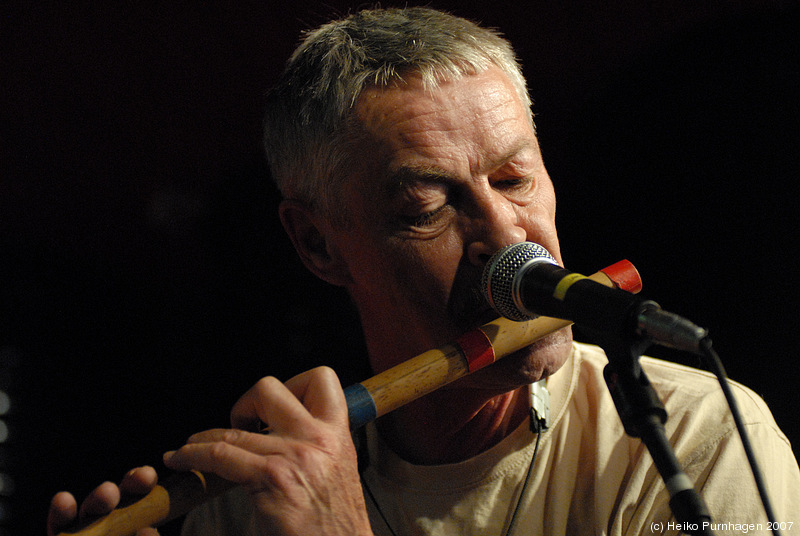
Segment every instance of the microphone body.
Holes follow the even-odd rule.
[[[529,320],[540,315],[570,320],[588,329],[625,338],[638,335],[658,344],[689,352],[700,353],[700,342],[707,337],[707,331],[679,316],[661,309],[657,303],[643,299],[627,291],[599,284],[587,277],[560,267],[546,249],[534,243],[524,242],[505,247],[497,252],[487,264],[482,281],[483,289],[489,303],[503,316],[515,320]]]

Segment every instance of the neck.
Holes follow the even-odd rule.
[[[494,446],[517,428],[528,415],[529,401],[526,387],[502,394],[472,391],[440,389],[387,415],[377,422],[378,430],[399,456],[412,463],[428,465],[460,462],[474,456]]]

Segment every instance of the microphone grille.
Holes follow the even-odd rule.
[[[541,245],[531,242],[521,242],[506,246],[494,254],[488,262],[482,274],[481,285],[483,293],[489,304],[504,317],[517,321],[524,321],[534,319],[537,315],[528,313],[519,299],[515,281],[518,275],[522,273],[528,266],[540,262],[557,263],[550,253]]]

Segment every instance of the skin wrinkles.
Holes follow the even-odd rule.
[[[445,169],[435,166],[412,166],[403,166],[392,172],[384,194],[389,206],[396,205],[400,207],[398,211],[406,216],[399,223],[399,228],[414,220],[415,215],[423,215],[429,211],[440,211],[436,215],[436,221],[441,224],[432,229],[423,230],[413,229],[420,233],[420,238],[429,238],[434,231],[442,231],[447,216],[453,215],[453,211],[444,211],[459,193],[459,177]],[[490,172],[487,178],[473,176],[474,181],[488,180],[490,185],[505,192],[507,201],[522,207],[537,200],[535,189],[538,183],[535,175],[544,169],[532,168],[531,161],[537,161],[532,155],[538,155],[538,145],[532,142],[536,138],[522,140],[519,144],[498,157],[493,157],[484,167],[494,171]]]
[[[460,137],[461,144],[453,144],[450,134],[463,132],[463,110],[470,104],[452,98],[435,89],[424,92],[429,102],[405,102],[403,106],[389,109],[378,106],[371,107],[371,116],[361,115],[364,124],[382,122],[386,125],[395,125],[399,142],[409,149],[416,152],[437,151],[440,155],[452,151],[454,160],[458,160],[465,142],[470,144],[469,151],[470,155],[480,155],[488,146],[486,136],[511,137],[515,129],[507,124],[517,122],[517,117],[509,117],[507,111],[510,106],[520,106],[516,93],[508,93],[508,84],[494,84],[476,88],[470,98],[472,102],[480,103],[480,123],[470,137]],[[421,87],[419,78],[412,74],[402,82],[388,86],[387,91],[401,91]],[[370,104],[382,92],[381,88],[367,88],[359,99],[359,103]],[[492,124],[492,132],[482,136],[480,126]],[[487,166],[483,162],[470,160],[470,167],[477,169]],[[471,79],[475,75],[457,79],[455,83]],[[492,67],[490,72],[503,73],[498,68]],[[359,106],[360,112],[369,106]],[[428,107],[432,103],[436,109]]]
[[[476,99],[481,102],[492,102],[493,106],[481,110],[482,117],[472,136],[468,138],[458,135],[463,132],[463,125],[446,123],[442,125],[444,114],[448,112],[459,118],[462,108],[449,101],[433,100],[442,105],[443,110],[424,113],[411,119],[400,120],[396,123],[400,141],[409,151],[440,160],[450,154],[451,165],[460,164],[461,154],[466,149],[470,155],[468,162],[470,170],[479,170],[493,167],[490,162],[485,162],[479,157],[488,155],[483,155],[486,144],[486,138],[489,134],[483,136],[479,124],[492,125],[493,131],[490,136],[509,139],[514,137],[513,127],[509,127],[508,123],[515,122],[515,118],[508,118],[504,112],[511,100],[508,95],[498,95],[497,91],[487,92]],[[403,129],[411,121],[415,122],[411,129]],[[502,156],[495,155],[493,160],[502,160]],[[391,117],[386,118],[391,124]]]
[[[503,96],[490,105],[481,107],[478,121],[460,130],[453,123],[462,117],[462,102],[449,100],[442,97],[433,100],[435,106],[442,102],[448,103],[444,111],[439,110],[424,112],[414,103],[400,107],[378,107],[379,110],[392,109],[388,115],[367,116],[362,120],[368,131],[383,133],[377,147],[370,148],[370,154],[379,148],[386,156],[379,168],[362,174],[373,177],[385,174],[385,168],[395,162],[402,162],[405,168],[438,169],[438,180],[459,184],[459,191],[467,190],[471,197],[469,206],[458,207],[472,217],[464,218],[448,232],[452,236],[440,237],[448,246],[460,237],[452,235],[485,227],[484,216],[488,212],[491,218],[513,221],[531,219],[524,215],[516,215],[505,200],[495,204],[493,200],[504,197],[491,191],[486,178],[494,169],[485,169],[487,161],[494,168],[498,159],[506,159],[508,153],[518,152],[516,147],[507,148],[508,144],[532,145],[536,142],[532,134],[520,141],[510,134],[512,125],[520,123],[518,118],[503,113],[511,97],[494,88],[498,85],[493,83],[491,91],[482,90],[481,95]],[[406,235],[385,237],[398,244],[411,259],[420,259],[426,252],[419,247],[403,243]],[[369,204],[374,186],[366,183],[353,197],[363,196],[365,201],[352,213],[362,213],[362,207]],[[381,223],[391,222],[390,215],[374,214],[372,224],[379,228]],[[521,206],[535,205],[535,195],[516,202]],[[410,270],[408,276],[397,274],[400,280],[409,282],[418,277]],[[449,128],[432,128],[437,117]],[[440,254],[450,248],[438,242],[435,246]],[[449,292],[438,289],[438,294],[444,296],[443,302],[449,301]],[[494,153],[477,149],[479,147],[500,148]],[[401,113],[397,110],[410,110],[401,121],[397,121]],[[489,134],[499,138],[499,142],[485,139]],[[473,185],[466,185],[463,177],[471,177]],[[525,233],[517,233],[516,241],[526,238]],[[442,142],[431,142],[442,138],[443,131],[448,133]],[[458,335],[452,330],[448,330],[447,336]],[[453,118],[447,116],[446,111],[455,112]],[[419,138],[429,138],[422,146]],[[422,118],[419,124],[413,122],[418,116]],[[430,340],[429,345],[442,341]],[[480,164],[482,168],[475,168],[475,162]],[[459,246],[458,257],[463,255]],[[418,125],[411,130],[408,125]],[[539,165],[526,164],[532,168]],[[421,265],[422,273],[427,270]],[[383,227],[391,229],[391,224]]]
[[[329,232],[330,247],[347,266],[348,282],[345,286],[359,310],[373,371],[379,372],[430,349],[452,341],[466,331],[488,320],[490,313],[478,291],[484,262],[501,246],[525,240],[539,242],[561,260],[555,228],[555,198],[527,112],[506,76],[497,67],[425,91],[420,81],[408,76],[405,84],[365,90],[353,111],[360,132],[353,150],[353,164],[341,195],[349,221],[346,232]],[[571,338],[567,329],[390,414],[379,422],[379,428],[406,459],[423,463],[461,460],[497,442],[526,415],[525,398],[517,389],[559,369],[569,355]],[[420,428],[425,422],[437,422],[435,433]],[[414,445],[407,445],[404,436],[417,438]]]

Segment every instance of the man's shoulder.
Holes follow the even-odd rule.
[[[640,360],[643,369],[666,409],[672,421],[681,420],[685,424],[687,420],[707,421],[728,430],[732,428],[733,423],[728,405],[717,377],[708,371],[661,359],[644,356]],[[745,385],[729,379],[728,381],[746,425],[761,424],[772,428],[782,436],[767,405],[761,397]],[[605,352],[599,347],[576,342],[576,350],[583,377],[602,381],[602,370],[608,362]]]
[[[665,428],[667,438],[685,471],[707,494],[711,493],[709,485],[724,495],[738,480],[730,475],[731,470],[746,467],[747,461],[741,447],[736,425],[724,394],[717,378],[709,372],[681,364],[648,357],[641,357],[642,367],[668,413]],[[767,471],[776,489],[796,490],[800,476],[789,440],[779,427],[764,400],[749,388],[735,381],[729,380],[730,387],[739,409],[744,427],[755,450],[768,458],[761,462],[762,470]],[[631,461],[637,459],[641,446],[638,440],[625,436],[618,416],[602,375],[602,370],[608,362],[601,348],[577,344],[575,355],[579,372],[572,406],[579,413],[588,411],[585,407],[594,407],[595,415],[604,419],[604,424],[597,423],[597,442],[612,445],[628,444],[628,449],[614,447],[612,451],[628,452]],[[752,497],[750,471],[744,471],[746,483],[740,483]],[[716,509],[720,510],[725,508],[717,504]]]

